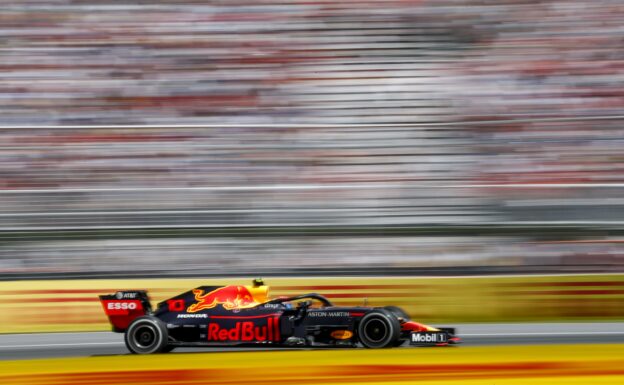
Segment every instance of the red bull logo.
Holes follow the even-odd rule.
[[[230,341],[242,341],[246,342],[265,341],[279,341],[280,339],[279,324],[277,319],[269,318],[267,324],[268,325],[259,325],[251,321],[236,322],[234,328],[223,328],[217,323],[209,323],[207,338],[210,341],[217,341],[221,342]]]
[[[226,286],[217,289],[205,294],[203,290],[195,289],[193,291],[197,303],[191,305],[187,308],[187,312],[192,313],[207,309],[213,308],[220,304],[227,310],[250,308],[255,306],[258,304],[249,290],[244,286]]]

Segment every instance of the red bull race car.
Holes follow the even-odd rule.
[[[395,306],[377,307],[351,307],[335,306],[324,296],[314,293],[282,298],[268,299],[268,287],[258,278],[251,286],[234,285],[228,286],[201,286],[161,302],[153,310],[146,291],[119,291],[114,294],[100,296],[100,300],[115,332],[123,333],[126,346],[132,353],[141,354],[168,352],[178,347],[225,346],[276,346],[325,347],[332,346],[378,348],[394,347],[406,344],[421,346],[444,346],[460,343],[453,328],[436,328],[411,321],[403,310]]]

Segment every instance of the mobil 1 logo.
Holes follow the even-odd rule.
[[[415,345],[431,345],[448,343],[448,337],[447,333],[443,332],[412,332],[410,338],[410,344]]]

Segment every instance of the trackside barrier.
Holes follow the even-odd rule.
[[[432,323],[479,322],[617,320],[624,319],[624,275],[567,275],[563,276],[529,276],[452,278],[378,277],[356,278],[269,278],[264,280],[271,286],[271,297],[313,292],[324,294],[338,305],[367,304],[371,306],[400,305],[417,321]],[[0,282],[0,333],[75,331],[101,331],[111,329],[97,297],[123,289],[148,290],[153,304],[196,286],[226,284],[249,284],[252,277],[243,279],[149,279],[12,281]]]

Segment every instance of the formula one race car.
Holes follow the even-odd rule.
[[[258,278],[251,286],[204,286],[188,291],[162,302],[153,311],[146,291],[119,291],[114,294],[100,296],[101,302],[115,332],[125,333],[125,344],[132,353],[145,354],[170,351],[177,347],[266,345],[271,346],[336,346],[376,348],[399,346],[408,341],[410,345],[431,346],[444,346],[460,342],[452,328],[435,328],[411,321],[403,310],[395,306],[379,307],[336,307],[324,296],[313,293],[284,298],[268,299],[268,287]]]

